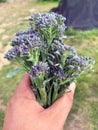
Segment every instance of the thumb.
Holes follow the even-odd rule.
[[[73,101],[74,94],[76,86],[75,83],[72,83],[65,92],[65,94],[60,98],[56,101],[55,102],[54,104],[47,109],[46,110],[49,115],[49,117],[55,120],[60,123],[60,121],[64,123],[70,111]]]

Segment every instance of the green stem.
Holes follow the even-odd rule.
[[[36,88],[36,95],[37,101],[41,104],[39,105],[43,106],[43,103],[39,94],[38,90]]]
[[[17,57],[16,60],[21,66],[22,64],[22,68],[23,66],[25,70],[27,72],[29,72],[29,70],[25,64],[21,62],[23,61],[21,60]]]
[[[62,91],[61,90],[57,97],[57,99],[61,97],[65,92],[65,88],[63,88]]]
[[[43,105],[43,107],[47,107],[47,95],[45,87],[40,87],[42,88],[38,88],[40,95]]]
[[[51,102],[52,91],[52,87],[49,88],[48,97],[48,106],[50,106],[52,101]]]
[[[52,104],[53,103],[56,101],[58,94],[58,90],[55,86],[54,88],[52,100]]]

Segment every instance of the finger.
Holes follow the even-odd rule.
[[[26,74],[21,81],[18,86],[15,92],[15,94],[17,97],[21,97],[19,96],[24,97],[35,100],[35,96],[30,86],[31,84],[30,79],[30,75],[28,74]]]
[[[71,89],[71,91],[67,93],[65,91],[65,94],[60,98],[56,101],[55,102],[54,104],[47,109],[46,110],[46,114],[49,114],[49,117],[54,120],[55,118],[56,120],[56,121],[60,123],[60,119],[61,121],[61,123],[65,121],[69,113],[73,102],[73,98],[75,90],[76,85],[74,84],[76,83],[72,83],[68,88],[70,91]]]
[[[74,82],[72,83],[71,84],[65,91],[65,93],[67,93],[72,92],[73,96],[75,91],[76,85]]]
[[[67,88],[74,94],[75,93],[76,85],[74,82]]]
[[[28,73],[26,74],[25,75],[21,81],[20,82],[18,86],[19,86],[19,89],[24,89],[22,88],[30,86],[30,77]]]

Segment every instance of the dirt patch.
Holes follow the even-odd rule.
[[[4,65],[9,64],[9,60],[8,62],[5,58],[4,60],[4,54],[0,54],[0,71]]]
[[[8,39],[10,37],[7,35],[3,35],[2,38],[2,40]]]
[[[5,49],[0,48],[0,71],[2,69],[3,65],[9,64],[9,61],[6,59],[4,59],[4,54],[12,47],[9,45],[4,48]]]
[[[2,48],[2,42],[0,42],[0,52]]]
[[[6,30],[1,28],[0,30],[0,34],[4,32],[6,32],[4,31]]]
[[[4,28],[9,26],[13,23],[4,23],[0,25],[3,29]]]
[[[91,97],[87,99],[88,101],[97,102],[98,102],[98,97]]]
[[[72,120],[70,121],[69,122],[66,126],[65,124],[64,130],[88,130],[89,126],[89,121],[88,123],[86,119],[85,119],[83,114],[76,114],[78,115],[74,114],[72,116]]]
[[[36,11],[36,9],[32,8],[34,9],[30,9],[29,12],[32,13]]]

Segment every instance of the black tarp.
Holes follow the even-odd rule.
[[[62,0],[57,8],[54,8],[52,11],[56,12],[60,14],[61,14],[66,17],[67,21],[66,19],[66,23],[67,27],[70,27],[78,29],[87,29],[98,28],[98,0]]]

